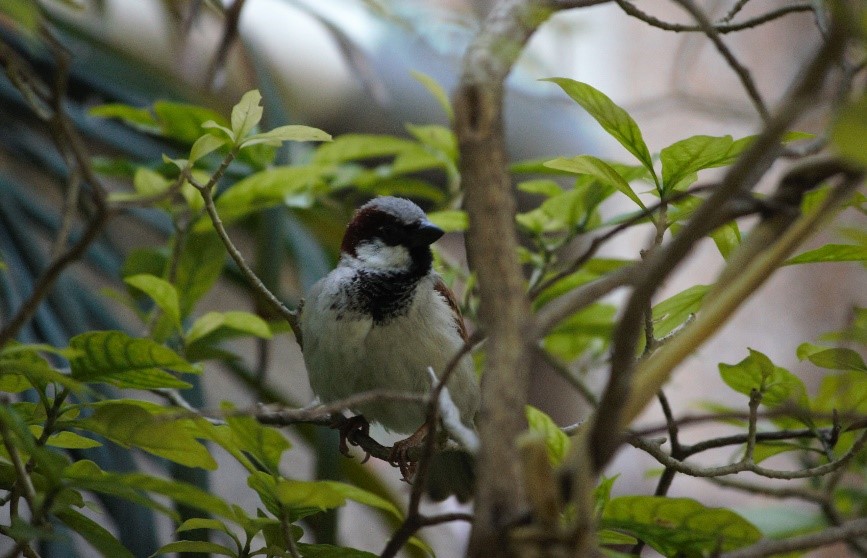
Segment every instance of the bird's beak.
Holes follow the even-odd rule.
[[[436,241],[444,235],[444,231],[429,221],[427,220],[423,220],[419,224],[416,230],[412,232],[410,240],[410,247],[415,247],[428,246]]]

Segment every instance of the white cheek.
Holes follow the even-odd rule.
[[[410,254],[406,247],[400,245],[396,246],[388,246],[377,239],[370,242],[365,242],[357,246],[355,259],[361,267],[386,271],[405,270],[411,267],[412,262]]]

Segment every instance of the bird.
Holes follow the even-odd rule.
[[[434,269],[431,245],[443,236],[444,231],[431,222],[420,207],[408,199],[383,195],[365,203],[354,214],[343,235],[337,267],[312,286],[305,299],[300,321],[303,341],[303,355],[312,390],[322,403],[331,403],[359,393],[381,390],[426,394],[432,389],[429,367],[439,378],[468,341],[467,329],[454,295]],[[393,444],[390,461],[400,467],[404,480],[409,481],[414,469],[409,462],[409,451],[422,445],[435,426],[427,423],[427,406],[422,402],[378,400],[349,409],[356,414],[341,429],[341,452],[348,454],[346,439],[351,430],[360,429],[366,433],[368,423],[378,423],[388,431],[409,436]],[[479,406],[479,386],[472,359],[465,353],[451,371],[446,386],[465,426],[472,429]]]

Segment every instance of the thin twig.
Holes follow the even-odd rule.
[[[761,558],[769,556],[807,550],[839,542],[849,538],[867,535],[867,518],[860,518],[848,522],[840,526],[828,527],[814,533],[777,540],[765,540],[745,548],[721,554],[719,558]]]

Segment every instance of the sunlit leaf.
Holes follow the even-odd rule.
[[[91,417],[75,421],[76,426],[97,433],[122,446],[137,448],[189,467],[198,467],[210,470],[216,469],[217,465],[205,446],[197,441],[184,422],[153,414],[139,406],[125,403],[113,403],[99,406]]]
[[[645,542],[665,556],[685,555],[698,556],[727,551],[753,544],[762,537],[758,529],[733,511],[723,508],[709,508],[692,499],[649,496],[624,496],[609,500],[599,526],[626,532]]]

